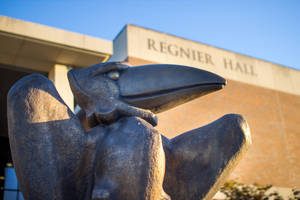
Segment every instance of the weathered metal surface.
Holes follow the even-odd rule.
[[[133,67],[129,67],[121,63],[103,63],[80,70],[71,70],[68,75],[73,93],[82,110],[80,119],[72,113],[60,97],[51,81],[40,75],[30,75],[17,82],[11,89],[8,95],[8,115],[9,135],[13,159],[21,189],[26,199],[56,199],[60,200],[69,199],[87,200],[112,199],[130,200],[135,199],[157,200],[172,199],[178,200],[185,199],[208,199],[212,197],[247,148],[251,142],[249,129],[244,119],[238,115],[227,115],[204,127],[190,131],[170,140],[158,133],[154,128],[157,123],[157,118],[154,113],[162,112],[196,98],[222,88],[226,82],[223,78],[212,73],[190,67],[174,65],[157,65]],[[89,130],[84,129],[79,120],[88,122]]]

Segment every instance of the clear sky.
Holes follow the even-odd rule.
[[[0,0],[0,15],[11,17],[93,36],[112,41],[125,24],[133,24],[141,26],[210,45],[269,61],[275,63],[294,68],[300,69],[300,0],[198,0],[89,0]]]

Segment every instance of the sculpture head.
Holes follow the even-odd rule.
[[[88,121],[94,121],[95,118],[98,123],[110,123],[115,121],[122,116],[137,116],[144,119],[153,125],[156,125],[157,121],[153,113],[159,113],[204,95],[220,89],[226,84],[226,80],[215,74],[200,69],[177,65],[163,65],[165,64],[130,67],[122,63],[116,62],[110,62],[97,64],[91,67],[78,70],[70,70],[68,76],[72,90],[79,105],[85,111]]]

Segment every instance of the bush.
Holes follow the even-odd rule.
[[[226,196],[226,200],[278,200],[283,200],[283,197],[278,194],[279,193],[275,191],[273,192],[269,192],[269,189],[273,186],[271,185],[264,186],[257,184],[248,185],[240,183],[239,183],[235,181],[229,181],[224,184],[220,191]],[[293,189],[292,192],[292,196],[290,196],[288,200],[300,200],[300,191],[298,190]]]

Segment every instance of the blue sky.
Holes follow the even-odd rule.
[[[258,58],[300,70],[300,0],[213,0],[209,1],[197,0],[188,0],[186,1],[172,0],[65,0],[0,0],[0,15],[7,16],[89,35],[112,41],[125,24],[133,24],[156,30],[199,42]]]

